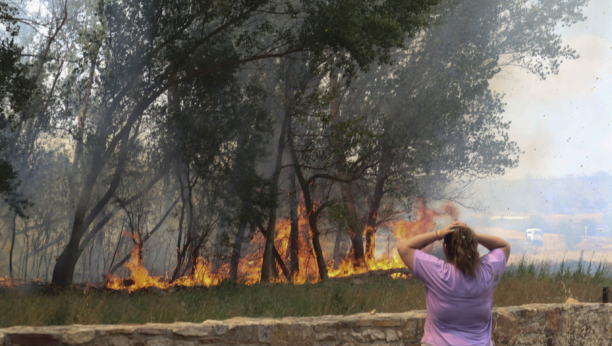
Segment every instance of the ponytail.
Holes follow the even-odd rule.
[[[478,241],[475,233],[470,227],[461,227],[455,228],[455,231],[446,235],[444,241],[447,250],[446,255],[447,259],[466,275],[476,278],[476,271],[480,261],[477,249],[478,245]]]

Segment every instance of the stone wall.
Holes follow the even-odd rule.
[[[203,344],[214,345],[290,346],[373,345],[420,345],[426,315],[423,310],[403,313],[368,313],[346,316],[325,316],[275,319],[259,318],[234,318],[222,321],[209,320],[201,323],[148,324],[140,325],[81,325],[46,327],[13,327],[0,330],[0,346],[55,345],[128,346],[195,346]],[[494,328],[493,337],[494,345],[581,345],[612,346],[612,304],[536,304],[493,309]]]

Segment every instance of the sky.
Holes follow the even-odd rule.
[[[601,172],[612,173],[612,0],[591,0],[585,9],[586,21],[557,31],[562,36],[563,42],[577,51],[580,56],[578,60],[567,60],[561,63],[559,75],[550,75],[544,80],[517,68],[508,68],[491,81],[491,89],[505,94],[506,110],[504,118],[512,123],[509,132],[510,139],[516,142],[524,153],[517,168],[507,171],[501,180],[512,180],[526,178],[548,178],[592,175]]]

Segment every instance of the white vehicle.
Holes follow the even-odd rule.
[[[534,228],[530,228],[526,230],[526,241],[530,244],[537,246],[542,246],[543,244],[543,233],[541,229]]]

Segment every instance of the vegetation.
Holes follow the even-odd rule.
[[[0,309],[4,312],[0,317],[0,327],[19,325],[103,324],[158,322],[171,323],[176,321],[201,322],[207,319],[225,319],[237,316],[248,317],[275,317],[298,316],[337,315],[369,312],[375,309],[379,312],[400,312],[425,309],[425,290],[421,281],[385,278],[368,280],[336,279],[314,284],[295,285],[291,284],[259,284],[251,286],[238,285],[227,282],[220,286],[211,288],[191,288],[163,294],[159,291],[149,292],[145,290],[134,293],[107,291],[80,291],[64,292],[58,295],[29,295],[3,288],[0,294]],[[563,303],[570,297],[582,302],[601,302],[603,286],[611,285],[610,268],[600,263],[583,262],[574,270],[569,270],[565,263],[554,264],[528,262],[524,260],[508,267],[494,293],[493,306],[512,306],[534,303]]]

